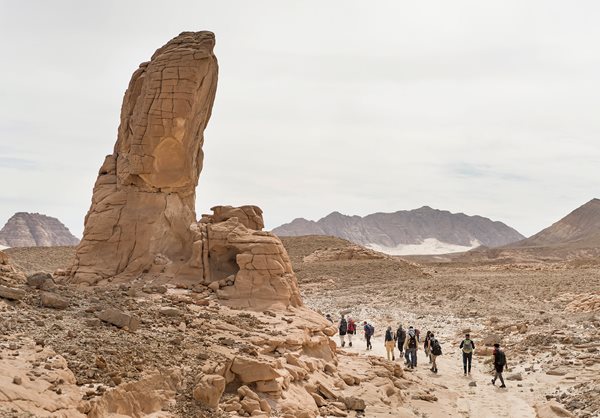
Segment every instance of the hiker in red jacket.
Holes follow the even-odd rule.
[[[356,333],[356,325],[353,319],[349,316],[348,315],[347,328],[347,335],[349,343],[349,347],[352,347],[352,338]]]

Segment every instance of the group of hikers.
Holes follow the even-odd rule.
[[[395,332],[388,326],[385,332],[384,342],[388,360],[395,361],[395,352],[396,346],[400,353],[400,359],[404,355],[405,365],[412,370],[417,367],[417,354],[421,341],[420,331],[412,326],[405,330],[401,324]],[[442,353],[442,348],[440,343],[433,332],[427,331],[423,344],[423,350],[431,365],[430,370],[434,373],[438,373],[437,359]],[[341,346],[345,347],[347,338],[349,347],[352,347],[353,336],[357,334],[357,325],[353,318],[342,314],[338,324],[338,332]],[[475,344],[468,332],[458,347],[462,353],[463,370],[465,376],[470,375],[473,355]],[[506,355],[500,348],[500,344],[496,343],[493,351],[495,376],[492,380],[493,385],[499,379],[502,388],[506,388],[502,374],[506,365]],[[362,326],[366,343],[366,350],[372,350],[371,340],[375,331],[374,326],[364,320]],[[334,322],[330,314],[325,317],[333,324]]]

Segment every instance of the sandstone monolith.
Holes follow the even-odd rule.
[[[113,153],[107,156],[100,169],[93,193],[91,207],[85,219],[84,235],[78,247],[72,273],[74,282],[93,284],[102,279],[119,275],[126,278],[135,277],[149,267],[157,255],[181,262],[186,260],[191,256],[193,235],[189,227],[195,220],[195,190],[203,163],[203,132],[209,120],[216,92],[218,68],[217,60],[213,53],[215,38],[213,32],[184,32],[156,51],[149,62],[143,63],[133,75],[123,101],[118,137]]]

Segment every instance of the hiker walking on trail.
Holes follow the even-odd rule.
[[[434,333],[432,331],[429,337],[429,343],[430,355],[432,366],[430,370],[434,373],[438,374],[437,364],[436,360],[441,354],[442,356],[442,351],[441,346],[439,342],[435,337]]]
[[[347,333],[349,345],[349,347],[352,347],[352,338],[356,333],[356,325],[353,319],[349,316],[348,315],[347,328]]]
[[[404,344],[406,337],[406,332],[403,328],[401,324],[400,324],[396,332],[396,336],[397,344],[400,354],[400,357],[402,357],[404,353]]]
[[[431,354],[430,340],[431,336],[432,333],[429,331],[427,331],[424,343],[424,350],[425,354],[429,360],[430,365],[432,363]]]
[[[370,324],[365,321],[364,320],[363,325],[364,333],[367,345],[367,350],[368,350],[372,349],[371,338],[373,336],[374,332],[374,327]]]
[[[504,351],[500,349],[500,344],[495,343],[493,352],[495,372],[495,376],[492,380],[492,384],[495,385],[496,380],[500,379],[501,384],[500,388],[506,388],[502,374],[505,367],[508,369],[507,365],[506,358]]]
[[[420,342],[418,337],[413,326],[410,326],[407,333],[407,337],[405,341],[404,348],[406,353],[405,357],[407,360],[407,366],[412,369],[417,366],[417,354],[418,346]]]
[[[390,360],[390,356],[392,361],[396,360],[395,359],[394,352],[395,344],[396,344],[395,340],[395,336],[390,325],[388,327],[385,334],[385,346],[387,355],[387,359]]]
[[[475,348],[475,344],[470,338],[470,334],[467,333],[464,340],[460,343],[460,347],[459,347],[462,351],[463,365],[464,375],[471,374],[472,355]]]
[[[341,315],[341,317],[340,321],[338,325],[338,331],[340,339],[341,346],[345,348],[345,337],[347,333],[348,327],[347,321],[344,316],[345,315]]]

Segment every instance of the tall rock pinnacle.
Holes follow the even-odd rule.
[[[181,261],[187,260],[191,256],[193,237],[189,227],[195,220],[195,192],[203,162],[203,132],[209,120],[216,92],[218,69],[217,60],[213,53],[215,38],[213,32],[184,32],[156,51],[149,62],[143,63],[133,75],[123,100],[118,137],[113,154],[107,156],[100,169],[93,193],[91,207],[86,217],[84,234],[76,253],[76,260],[72,271],[76,282],[94,283],[103,278],[119,275],[133,276],[145,270],[158,254]]]

